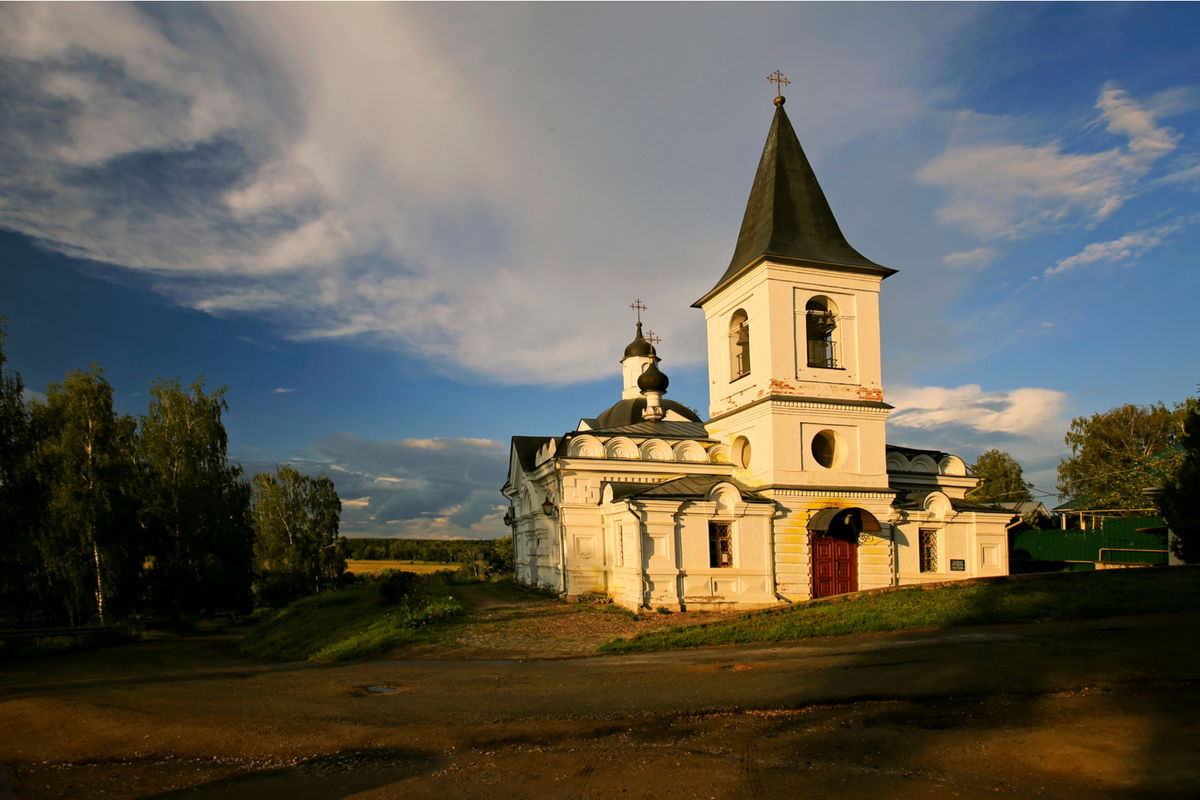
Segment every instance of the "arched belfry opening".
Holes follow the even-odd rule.
[[[730,318],[729,338],[730,346],[730,381],[736,380],[750,373],[750,329],[746,312],[739,308]]]
[[[809,367],[833,369],[840,367],[840,356],[838,344],[838,308],[828,297],[818,296],[809,300],[805,305],[806,317],[807,363]]]
[[[827,508],[819,510],[811,516],[808,525],[810,536],[810,558],[812,573],[812,598],[816,598],[858,591],[858,564],[857,560],[859,541],[861,534],[877,534],[882,531],[878,520],[864,508]]]

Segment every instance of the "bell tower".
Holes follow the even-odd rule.
[[[692,305],[706,314],[710,389],[710,435],[728,443],[737,479],[762,488],[886,490],[885,422],[890,406],[883,402],[878,298],[881,282],[896,271],[872,262],[848,244],[839,227],[784,110],[784,97],[775,97],[775,112],[753,183],[731,264],[713,288]]]

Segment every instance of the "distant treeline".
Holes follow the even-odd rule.
[[[467,563],[479,561],[504,565],[504,571],[512,571],[512,541],[509,537],[488,540],[451,540],[372,538],[345,538],[346,555],[347,559],[418,561],[445,563]]]

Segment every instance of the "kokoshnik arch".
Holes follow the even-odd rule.
[[[627,608],[750,608],[892,585],[1007,574],[1007,511],[963,499],[978,481],[955,454],[886,445],[885,422],[891,407],[883,401],[879,314],[880,283],[897,271],[866,259],[845,240],[777,95],[775,111],[730,264],[711,290],[693,304],[706,314],[710,395],[707,423],[686,407],[664,397],[669,385],[654,344],[643,335],[640,315],[635,336],[622,355],[622,399],[561,436],[513,436],[504,494],[510,502],[517,580],[572,596],[600,594]]]

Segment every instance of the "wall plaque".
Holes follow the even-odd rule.
[[[950,571],[966,571],[965,559],[950,559]]]

